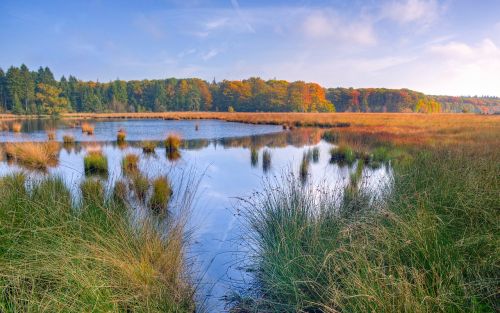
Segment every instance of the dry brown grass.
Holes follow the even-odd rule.
[[[22,128],[22,124],[18,122],[14,122],[14,124],[13,122],[11,128],[13,132],[21,132]]]
[[[168,119],[214,119],[255,124],[287,125],[291,127],[338,127],[338,132],[364,134],[402,143],[417,144],[421,143],[439,145],[446,143],[459,143],[470,140],[474,141],[479,137],[485,140],[498,142],[496,134],[500,133],[500,116],[468,114],[446,114],[391,113],[246,113],[208,112],[160,112],[158,113],[104,113],[96,114],[88,113],[64,114],[64,118],[101,119],[121,118]]]
[[[54,130],[47,130],[46,133],[47,133],[47,137],[49,141],[54,141],[56,138],[56,131]]]
[[[85,122],[81,124],[82,133],[87,133],[88,135],[92,135],[94,132],[94,125]]]
[[[15,160],[19,163],[28,167],[43,170],[49,167],[56,166],[58,162],[58,158],[60,146],[57,142],[45,142],[41,143],[27,142],[23,143],[6,143],[4,147],[5,153],[8,158]]]

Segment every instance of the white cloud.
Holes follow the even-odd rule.
[[[403,0],[395,1],[389,2],[382,6],[381,10],[382,10],[381,14],[383,18],[387,18],[402,24],[416,22],[422,24],[430,24],[438,18],[442,9],[437,0]]]
[[[315,11],[307,15],[304,20],[302,25],[304,33],[309,37],[323,39],[333,39],[351,43],[366,45],[371,45],[377,42],[377,39],[370,20],[352,22],[342,18],[333,12],[326,13],[324,12]]]
[[[205,53],[204,52],[201,56],[201,58],[205,61],[209,60],[216,56],[220,53],[217,49],[211,49]]]

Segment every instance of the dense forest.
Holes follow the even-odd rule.
[[[127,81],[119,80],[104,83],[80,80],[73,76],[66,77],[56,80],[51,70],[47,67],[32,71],[24,64],[19,67],[10,67],[5,73],[0,67],[0,112],[9,112],[19,114],[57,114],[65,112],[132,112],[185,111],[242,111],[255,112],[259,111],[280,112],[332,112],[336,111],[365,112],[439,112],[443,111],[470,112],[484,112],[500,104],[500,98],[434,97],[410,90],[334,88],[326,89],[315,83],[307,83],[302,81],[290,82],[282,80],[264,80],[255,78],[239,81],[208,82],[195,78],[186,79],[138,80]]]

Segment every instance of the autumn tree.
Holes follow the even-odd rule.
[[[42,113],[52,115],[59,115],[59,114],[67,111],[69,102],[67,98],[61,96],[62,90],[59,88],[48,84],[40,83],[37,87],[36,99],[40,106],[42,111]]]

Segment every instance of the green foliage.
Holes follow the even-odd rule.
[[[346,145],[339,145],[339,146],[331,148],[330,152],[331,156],[331,162],[345,162],[349,164],[353,164],[356,159],[356,154],[355,152],[350,146]]]

